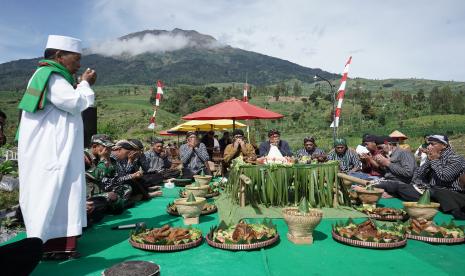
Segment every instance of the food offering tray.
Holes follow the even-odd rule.
[[[129,242],[133,247],[140,249],[149,251],[168,252],[185,250],[199,246],[202,242],[203,239],[201,235],[197,240],[183,244],[173,245],[165,245],[145,244],[134,242],[130,237]]]
[[[217,212],[217,209],[216,205],[212,205],[215,207],[209,210],[203,210],[201,211],[201,215],[206,215],[211,214]],[[181,215],[177,211],[172,210],[173,209],[168,206],[166,209],[166,212],[171,215],[175,216],[179,216]]]
[[[341,243],[353,246],[366,248],[381,249],[390,249],[399,248],[405,246],[407,242],[406,238],[400,241],[396,242],[388,243],[372,242],[357,240],[346,238],[342,236],[339,235],[333,231],[332,232],[332,238]]]
[[[457,244],[462,243],[465,241],[465,237],[459,238],[445,238],[431,237],[416,235],[409,233],[407,233],[407,238],[410,239],[417,240],[429,243],[436,244]]]
[[[250,244],[231,244],[219,243],[212,240],[211,233],[210,233],[206,236],[206,240],[209,245],[213,247],[226,250],[237,251],[245,251],[258,249],[266,247],[271,245],[275,243],[279,240],[279,234],[277,234],[273,237],[267,240]]]

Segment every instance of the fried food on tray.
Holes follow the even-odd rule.
[[[249,224],[242,221],[237,224],[229,226],[220,226],[216,228],[212,229],[211,233],[214,241],[219,243],[240,244],[250,244],[271,239],[277,235],[277,231],[275,227],[271,223],[253,224]]]
[[[198,229],[192,228],[175,228],[168,225],[165,225],[160,228],[146,229],[141,229],[133,232],[130,237],[132,241],[143,244],[171,245],[175,245],[188,243],[197,240],[202,236],[202,232]]]

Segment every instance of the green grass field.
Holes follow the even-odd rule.
[[[364,133],[372,133],[382,135],[386,135],[397,129],[411,138],[407,142],[412,148],[416,148],[421,143],[423,134],[434,133],[446,133],[450,135],[456,148],[462,153],[462,137],[465,133],[465,115],[427,115],[427,112],[407,108],[388,100],[383,103],[373,103],[373,107],[378,114],[385,114],[386,118],[385,124],[381,125],[375,120],[368,120],[361,115],[361,105],[355,100],[346,99],[343,106],[341,124],[338,130],[338,136],[346,138],[351,146],[356,146]],[[288,141],[294,150],[300,149],[304,137],[313,136],[317,138],[317,144],[328,151],[332,144],[332,130],[329,126],[330,122],[331,103],[323,99],[318,100],[318,107],[309,102],[302,102],[301,97],[283,96],[277,102],[270,94],[269,96],[252,96],[251,103],[280,113],[286,116],[282,119],[276,120],[250,120],[251,140],[258,142],[265,139],[267,130],[273,128],[279,129],[282,133],[282,138]],[[98,110],[98,132],[112,135],[114,139],[129,138],[140,138],[144,140],[151,136],[154,132],[147,128],[153,108],[149,102],[150,90],[149,86],[119,85],[117,86],[95,86],[96,103]],[[19,100],[19,94],[12,92],[0,92],[0,108],[8,115],[8,123],[6,127],[7,140],[12,143],[16,129],[18,113],[16,107]],[[163,110],[163,101],[157,115],[157,127],[155,134],[159,131],[170,128],[182,122],[180,117],[187,114],[170,113]],[[170,99],[169,89],[165,89],[165,101]]]
[[[452,147],[459,153],[465,156],[465,115],[450,114],[446,115],[429,115],[424,111],[406,107],[389,100],[377,104],[373,102],[373,108],[379,113],[385,114],[387,120],[383,126],[375,120],[367,120],[361,114],[361,107],[358,101],[346,99],[343,106],[341,124],[338,130],[338,136],[346,138],[350,147],[354,147],[361,142],[361,136],[365,133],[371,133],[381,135],[387,135],[396,129],[409,136],[407,142],[414,151],[422,142],[423,134],[444,133],[450,135]],[[184,121],[180,118],[187,114],[171,113],[163,110],[163,101],[157,115],[158,128],[154,131],[147,129],[153,109],[149,102],[150,88],[146,86],[95,86],[96,104],[98,111],[98,132],[109,134],[115,139],[130,138],[139,138],[144,140],[164,129],[168,129]],[[304,103],[300,97],[281,97],[277,102],[270,94],[269,96],[252,96],[251,103],[285,115],[284,119],[274,120],[251,120],[247,122],[250,126],[251,134],[251,140],[258,143],[266,138],[267,131],[272,128],[276,128],[281,131],[283,139],[288,141],[294,151],[302,147],[304,136],[316,136],[318,146],[328,151],[332,145],[332,130],[330,126],[331,103],[323,99],[318,100],[318,107],[309,102]],[[9,143],[8,147],[12,145],[17,126],[19,113],[17,107],[20,97],[19,93],[0,91],[0,109],[6,113],[8,117],[5,132]],[[17,194],[5,193],[0,193],[0,201],[4,203],[1,207],[13,205],[17,202]],[[165,90],[166,102],[170,99],[169,88]],[[168,137],[175,141],[185,139],[181,137]],[[240,98],[241,94],[237,93],[236,97]],[[225,87],[226,83],[218,86]]]

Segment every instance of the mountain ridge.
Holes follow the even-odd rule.
[[[252,85],[270,85],[291,80],[298,80],[310,84],[314,82],[313,76],[318,75],[331,80],[339,80],[341,75],[325,71],[319,68],[310,68],[285,60],[263,54],[232,47],[219,42],[212,36],[200,33],[194,30],[184,30],[177,28],[170,31],[164,30],[145,30],[124,35],[104,44],[103,54],[93,53],[92,47],[85,49],[81,63],[83,68],[91,67],[98,72],[98,85],[136,84],[149,85],[160,79],[167,83],[201,85],[212,83],[243,82],[247,79],[248,83]],[[7,62],[0,65],[0,90],[23,90],[37,65],[38,57]],[[143,53],[131,55],[130,51],[138,46]],[[381,86],[384,80],[379,80]],[[108,53],[104,52],[108,47]]]
[[[249,83],[255,85],[268,85],[291,79],[297,79],[304,82],[313,83],[313,75],[318,74],[326,78],[335,79],[341,75],[330,73],[318,68],[309,68],[287,61],[261,54],[232,47],[218,42],[214,37],[200,33],[194,30],[184,30],[176,28],[170,31],[162,30],[146,30],[132,33],[119,37],[114,41],[120,41],[125,48],[121,49],[122,55],[107,56],[93,53],[87,49],[82,58],[82,67],[90,67],[96,69],[99,75],[99,84],[105,85],[128,84],[151,84],[157,79],[162,79],[166,82],[190,84],[203,84],[221,82],[244,82],[246,74]],[[35,68],[39,58],[34,58],[7,62],[0,65],[0,90],[12,90],[23,89]],[[124,50],[133,47],[156,47],[161,46],[159,42],[167,44],[172,43],[175,50],[154,51],[136,55],[128,55]],[[112,47],[116,42],[112,42],[107,47]]]

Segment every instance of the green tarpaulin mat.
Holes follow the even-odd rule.
[[[267,207],[263,205],[254,206],[248,205],[242,208],[237,204],[233,203],[229,195],[223,194],[214,200],[218,208],[219,221],[224,220],[227,224],[236,223],[240,220],[246,218],[283,218],[282,213],[282,208],[278,207]],[[349,207],[344,206],[340,206],[337,208],[322,208],[323,212],[323,218],[359,218],[368,217],[363,213],[359,212]]]
[[[102,222],[87,229],[79,240],[78,248],[83,256],[79,259],[61,262],[41,262],[32,275],[100,275],[103,270],[119,262],[130,260],[142,260],[155,262],[161,266],[161,275],[191,276],[196,275],[252,275],[256,276],[269,275],[277,276],[312,275],[360,275],[364,274],[383,275],[462,275],[465,270],[464,254],[465,244],[449,246],[445,245],[432,245],[410,239],[404,248],[389,250],[381,250],[358,248],[340,244],[331,238],[331,225],[339,219],[324,218],[314,231],[314,245],[295,245],[286,239],[287,227],[283,219],[273,219],[281,237],[278,243],[266,249],[247,252],[233,252],[212,248],[205,242],[198,247],[180,252],[162,253],[143,251],[132,247],[128,242],[129,230],[110,230],[112,226],[144,221],[151,227],[169,224],[176,226],[182,226],[182,218],[168,215],[166,211],[166,205],[178,197],[178,189],[169,190],[163,189],[164,197],[141,203],[118,216],[107,216]],[[201,217],[199,227],[205,235],[211,227],[218,224],[218,213]],[[386,206],[401,207],[401,202],[396,199],[383,199],[380,203]],[[439,223],[450,220],[450,215],[438,214],[434,220]],[[24,238],[26,234],[22,233],[11,241]],[[465,221],[456,223],[464,225]]]

